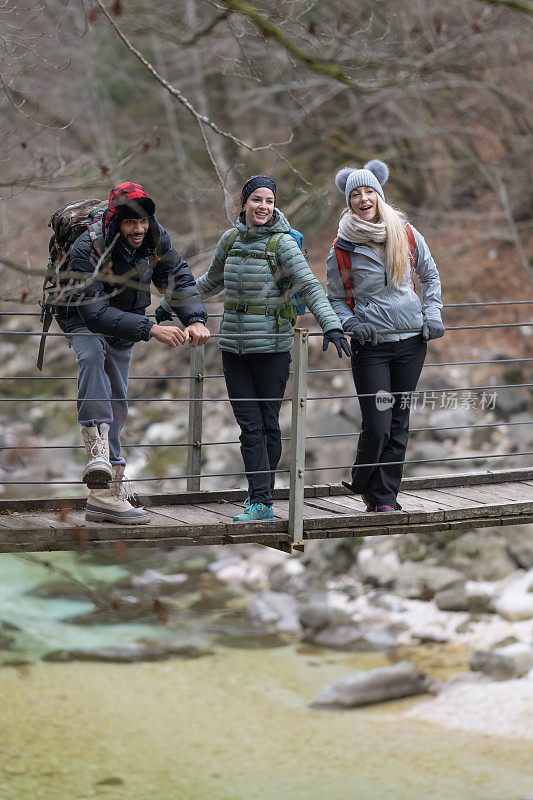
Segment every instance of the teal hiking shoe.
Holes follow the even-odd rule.
[[[262,503],[250,503],[246,507],[243,513],[236,515],[233,519],[233,521],[240,522],[246,522],[264,520],[273,519],[273,509],[272,505],[269,506]]]

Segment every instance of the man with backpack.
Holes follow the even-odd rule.
[[[75,352],[79,370],[77,411],[88,462],[81,477],[90,489],[85,518],[91,521],[108,521],[125,524],[145,524],[151,518],[146,510],[132,506],[128,500],[123,481],[125,462],[121,454],[120,433],[127,416],[127,388],[132,347],[135,342],[153,339],[172,347],[188,343],[193,347],[204,344],[210,335],[205,325],[207,314],[188,265],[174,248],[167,232],[156,220],[154,202],[140,185],[127,182],[113,187],[106,207],[94,210],[80,219],[76,212],[77,203],[60,210],[51,218],[55,233],[50,244],[51,261],[49,271],[59,277],[51,295],[54,299],[53,313],[62,331],[72,334],[68,339]],[[150,302],[150,285],[151,281],[164,293],[168,305],[186,328],[158,324],[168,316],[160,309],[156,310],[156,323],[145,314]],[[76,239],[69,253],[61,250],[74,222],[84,231]]]

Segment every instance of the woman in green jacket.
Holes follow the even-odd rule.
[[[289,374],[292,340],[290,297],[296,290],[317,320],[324,333],[323,350],[333,341],[340,358],[343,350],[349,356],[350,350],[339,320],[294,238],[289,234],[290,224],[276,206],[276,183],[267,176],[252,176],[242,188],[242,208],[234,228],[225,232],[218,243],[208,270],[197,282],[201,297],[208,298],[224,290],[225,298],[219,341],[227,390],[240,431],[241,450],[248,480],[249,494],[243,513],[236,516],[234,521],[253,521],[273,518],[272,501],[276,470],[281,454],[280,408]]]

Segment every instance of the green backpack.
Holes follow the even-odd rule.
[[[288,287],[282,275],[282,269],[278,257],[278,245],[285,232],[271,234],[265,246],[265,255],[278,290],[282,296],[286,295]],[[276,319],[277,330],[279,330],[280,319],[287,319],[293,328],[296,323],[298,316],[306,313],[306,305],[295,291],[289,301],[277,308]],[[229,235],[225,247],[225,258],[227,258],[237,239],[239,232],[236,227]],[[303,235],[295,229],[291,228],[287,233],[297,242],[304,256],[308,260],[307,251],[303,249]]]

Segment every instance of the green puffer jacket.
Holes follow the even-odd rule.
[[[250,353],[287,352],[292,346],[292,327],[287,319],[280,319],[277,332],[276,309],[287,302],[292,292],[297,291],[317,320],[324,332],[335,329],[342,330],[341,322],[330,305],[322,286],[312,272],[296,241],[289,235],[283,236],[279,241],[277,253],[283,276],[283,285],[287,285],[286,294],[282,296],[277,286],[268,263],[265,250],[269,237],[273,234],[290,231],[290,226],[284,215],[276,209],[270,222],[263,226],[245,226],[242,213],[236,223],[239,234],[226,258],[226,243],[233,228],[225,232],[218,243],[207,272],[197,280],[197,286],[202,298],[210,297],[224,290],[226,303],[239,303],[269,309],[269,314],[257,314],[225,309],[220,328],[219,348],[237,354]],[[231,338],[230,334],[253,334],[253,338]],[[277,338],[268,338],[263,335],[277,333],[288,335]]]

